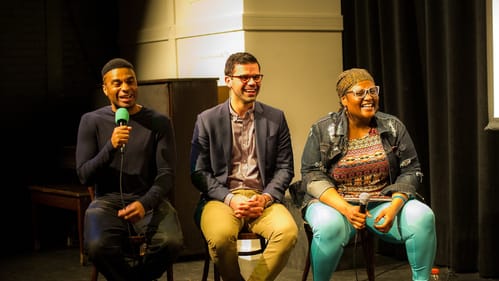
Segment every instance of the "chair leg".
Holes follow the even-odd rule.
[[[168,263],[166,271],[166,280],[169,281],[174,281],[173,274],[173,263]]]
[[[365,229],[364,229],[360,231],[361,238],[363,251],[366,263],[366,270],[368,278],[369,281],[374,281],[375,279],[375,269],[374,248],[374,240],[372,235]]]
[[[167,266],[166,273],[166,280],[169,281],[174,281],[173,272],[173,263],[169,263]],[[92,267],[91,277],[91,281],[97,281],[99,273],[94,264]],[[202,281],[206,281],[206,279],[202,279],[204,280]],[[204,278],[204,274],[203,277]]]
[[[98,277],[98,271],[96,267],[94,266],[96,265],[92,265],[91,280],[92,281],[97,281]]]
[[[310,268],[310,248],[309,248],[307,253],[307,257],[305,263],[304,269],[302,275],[302,281],[306,281],[307,280]]]
[[[205,255],[205,259],[203,268],[203,272],[202,281],[207,281],[208,276],[209,272],[209,268],[211,260],[211,258],[209,254],[208,249],[206,242],[205,243],[205,249],[206,247]],[[217,264],[213,264],[214,280],[215,281],[220,281],[220,274],[216,265]]]
[[[206,248],[205,259],[203,269],[202,281],[207,281],[209,271],[210,261],[210,257]]]
[[[214,271],[214,281],[220,281],[221,277],[220,279],[220,274],[216,265],[215,264],[213,265]]]
[[[364,229],[359,232],[361,239],[362,246],[365,259],[366,263],[366,270],[369,281],[375,281],[375,266],[374,243],[374,239],[372,235],[368,231]],[[307,279],[311,264],[310,265],[311,246],[312,238],[313,234],[309,224],[304,221],[304,227],[308,242],[308,246],[307,257],[304,268],[301,281],[306,281]]]
[[[311,245],[312,240],[312,236],[313,234],[309,224],[305,222],[304,225],[304,227],[308,242],[308,246],[307,257],[305,261],[305,264],[304,269],[302,275],[302,281],[306,281],[307,280],[310,268]]]

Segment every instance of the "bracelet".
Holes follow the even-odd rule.
[[[406,203],[408,199],[407,200],[404,196],[400,195],[394,195],[393,197],[392,195],[392,200],[396,198],[398,198],[403,199],[401,200],[405,203],[404,204]]]

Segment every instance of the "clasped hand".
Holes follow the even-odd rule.
[[[256,218],[262,215],[266,201],[265,196],[258,194],[259,195],[254,195],[250,198],[240,195],[236,195],[231,199],[230,206],[234,211],[236,218]]]

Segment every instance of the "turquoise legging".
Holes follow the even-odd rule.
[[[372,217],[366,219],[366,227],[372,232],[385,241],[392,243],[405,243],[408,259],[412,272],[412,280],[429,280],[431,269],[434,261],[436,249],[436,238],[434,214],[428,206],[417,200],[409,200],[400,211],[396,218],[390,231],[386,234],[378,231],[373,227],[374,219],[381,210],[389,205],[389,202],[379,203],[371,202],[368,207]],[[312,228],[313,236],[311,244],[311,263],[314,281],[329,281],[337,267],[344,250],[344,247],[355,234],[355,229],[342,214],[335,209],[319,201],[308,206],[305,215],[305,219]]]

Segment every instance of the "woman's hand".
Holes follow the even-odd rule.
[[[374,220],[374,227],[381,232],[386,233],[390,230],[393,224],[395,218],[398,213],[402,208],[407,200],[407,195],[397,192],[392,195],[392,201],[390,205],[386,208],[382,210]]]
[[[369,212],[364,213],[360,212],[360,206],[358,206],[350,205],[350,206],[346,208],[346,212],[344,214],[347,219],[352,225],[355,228],[361,230],[359,229],[364,229],[366,225],[366,218],[371,216]]]
[[[360,213],[360,206],[356,205],[352,205],[348,202],[341,196],[340,196],[335,188],[331,187],[324,192],[319,199],[322,202],[334,208],[344,215],[353,227],[357,229],[361,229],[365,228],[366,222],[366,217],[371,217],[371,215],[366,209],[366,213]]]
[[[398,212],[398,207],[392,204],[386,208],[381,210],[377,217],[375,218],[374,223],[374,227],[378,230],[383,233],[387,233],[391,228],[393,224],[395,218]],[[377,223],[382,222],[379,224]]]

